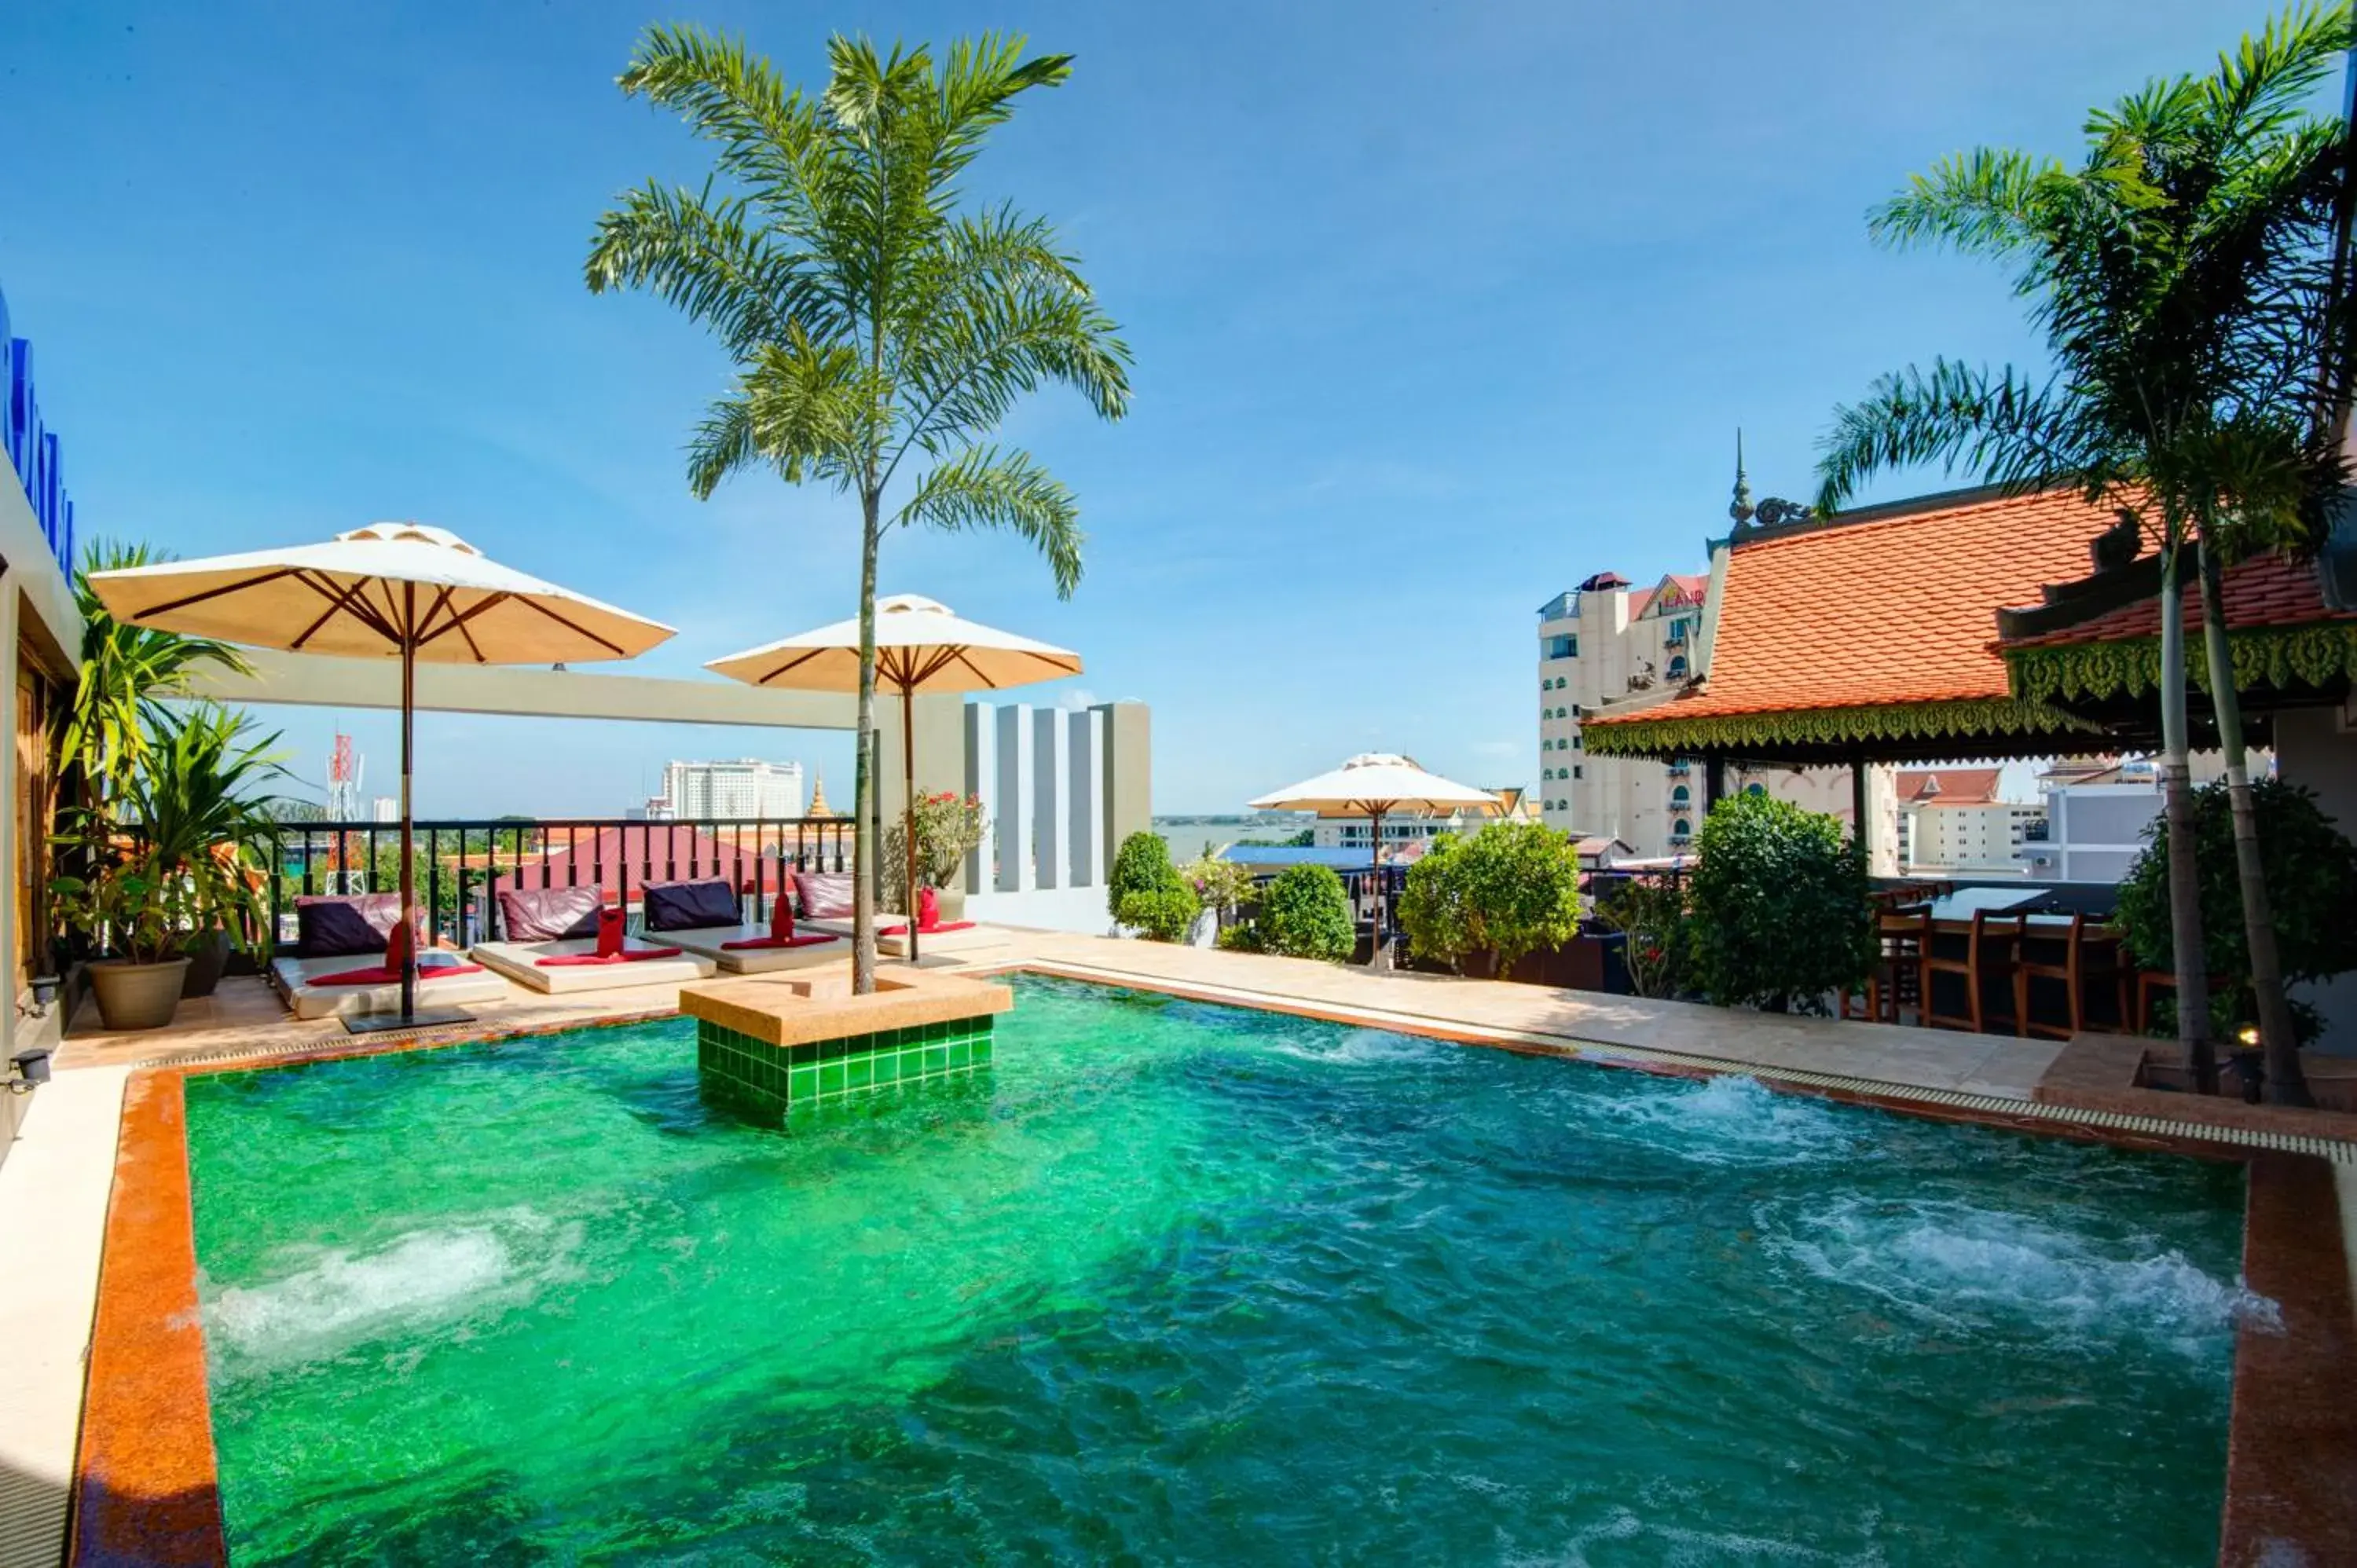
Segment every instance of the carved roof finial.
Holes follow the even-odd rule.
[[[1732,501],[1728,510],[1730,516],[1738,527],[1748,524],[1755,514],[1751,493],[1744,466],[1742,434],[1738,426],[1737,436],[1736,471]]]

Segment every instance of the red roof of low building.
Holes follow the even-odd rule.
[[[1853,517],[1735,542],[1728,557],[1706,681],[1668,702],[1590,717],[1590,725],[2010,697],[2007,669],[1994,647],[1996,610],[2036,600],[2045,584],[2085,574],[2090,542],[2112,524],[2114,515],[2065,490],[2008,497],[1981,490],[1860,511]]]
[[[2227,623],[2232,631],[2298,627],[2325,622],[2357,623],[2357,612],[2335,611],[2326,607],[2314,564],[2283,555],[2267,553],[2223,569],[2220,578]],[[2158,639],[2161,626],[2158,596],[2147,596],[2060,628],[2005,640],[2006,650]],[[2199,638],[2202,620],[2199,595],[2188,585],[2181,608],[2189,638]]]
[[[1996,768],[1944,768],[1932,769],[1900,771],[1897,776],[1898,799],[1902,803],[1988,804],[1996,800],[2002,770]]]

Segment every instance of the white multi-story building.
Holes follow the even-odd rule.
[[[1699,574],[1669,574],[1650,588],[1637,589],[1617,573],[1598,574],[1541,607],[1539,616],[1540,779],[1536,789],[1541,821],[1576,835],[1620,839],[1641,858],[1688,850],[1705,811],[1704,769],[1700,763],[1587,756],[1580,744],[1582,716],[1599,706],[1652,689],[1682,683],[1695,674],[1698,640],[1707,607],[1707,578]],[[1853,813],[1851,782],[1844,769],[1736,768],[1727,770],[1727,789],[1777,795],[1848,822]]]
[[[1902,873],[1931,870],[2017,875],[2026,869],[2021,858],[2022,846],[2046,820],[2045,807],[2000,799],[2001,768],[1963,767],[1902,770],[1897,778],[1897,865]]]
[[[793,819],[802,815],[803,789],[802,765],[798,762],[774,763],[752,758],[729,761],[672,761],[665,768],[661,814],[673,819]]]
[[[2044,801],[2042,827],[2030,830],[2018,850],[2025,874],[2055,881],[2112,884],[2122,881],[2148,843],[2147,832],[2164,810],[2158,769],[2151,758],[2133,757],[2058,761],[2039,777]],[[2190,781],[2197,787],[2223,777],[2223,756],[2217,752],[2195,752],[2189,757]],[[2274,755],[2264,748],[2250,752],[2247,764],[2254,778],[2273,773]]]

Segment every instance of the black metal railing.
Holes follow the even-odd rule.
[[[495,895],[501,890],[596,886],[628,907],[645,883],[726,877],[751,904],[748,918],[762,919],[792,872],[848,872],[853,859],[854,822],[846,817],[774,819],[754,818],[688,820],[542,819],[435,820],[414,822],[412,848],[414,893],[432,939],[460,948],[490,936]],[[400,885],[399,822],[283,822],[262,851],[269,856],[267,892],[272,943],[283,950],[296,941],[295,897],[310,895],[395,892]]]
[[[1338,870],[1355,927],[1362,940],[1372,933],[1379,909],[1384,924],[1383,940],[1396,942],[1402,934],[1394,920],[1398,899],[1405,884],[1408,867],[1402,865],[1386,865],[1377,869]],[[1222,925],[1254,923],[1260,916],[1259,896],[1281,873],[1270,873],[1254,876],[1254,897],[1231,911],[1222,912]]]

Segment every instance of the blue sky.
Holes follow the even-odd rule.
[[[308,540],[382,516],[450,526],[501,560],[682,627],[642,667],[661,674],[852,611],[856,527],[844,497],[755,478],[699,504],[681,479],[680,444],[726,365],[699,331],[649,298],[590,297],[579,279],[589,229],[617,190],[650,177],[700,180],[703,147],[611,85],[643,23],[677,16],[742,33],[797,79],[817,81],[830,29],[924,41],[997,27],[1079,57],[1069,86],[1028,98],[967,184],[1055,219],[1136,354],[1135,412],[1109,427],[1061,392],[1035,398],[1007,428],[1079,491],[1092,542],[1079,596],[1059,603],[1043,564],[1008,537],[890,539],[882,584],[1084,652],[1078,691],[1154,705],[1157,810],[1220,811],[1363,749],[1388,749],[1486,785],[1535,779],[1534,607],[1590,572],[1695,569],[1724,520],[1738,424],[1758,492],[1802,495],[1829,411],[1886,369],[1937,353],[2023,360],[2032,347],[2002,277],[1985,266],[1871,247],[1864,210],[1943,153],[1984,141],[2074,154],[2082,113],[2157,73],[2201,69],[2266,11],[2212,0],[1976,0],[1975,5],[1350,4],[1266,6],[702,5],[116,4],[0,7],[0,287],[36,349],[45,413],[63,438],[82,526],[194,554]],[[801,757],[847,799],[849,745],[835,736],[425,716],[420,723],[422,813],[618,812],[676,755]],[[300,774],[312,779],[340,722],[388,788],[396,764],[389,718],[278,709]]]

